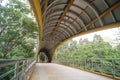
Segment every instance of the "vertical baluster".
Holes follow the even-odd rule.
[[[21,77],[23,77],[23,80],[25,80],[26,76],[25,67],[25,61],[24,59],[22,66],[23,74],[25,74]]]
[[[30,60],[28,58],[26,61],[26,71],[25,80],[28,78],[29,72],[29,67],[30,69],[29,62],[31,64]]]
[[[19,62],[18,60],[15,64],[15,70],[14,77],[15,75],[15,80],[18,80],[19,68]]]
[[[86,65],[87,59],[85,59],[84,64],[84,69],[86,69]]]
[[[101,59],[98,59],[99,63],[98,62],[99,67],[98,65],[99,69],[98,67],[99,70],[98,70],[101,74],[101,65],[102,67]]]
[[[92,60],[94,59],[91,59],[91,69],[93,72],[93,61]]]
[[[75,59],[73,59],[73,65],[72,65],[74,68],[75,64]]]
[[[112,73],[114,78],[115,78],[115,64],[113,58],[112,60],[112,69],[113,67],[112,71],[113,69]]]

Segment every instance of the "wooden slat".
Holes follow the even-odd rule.
[[[59,21],[56,25],[54,29],[51,34],[53,35],[53,33],[54,35],[57,29],[58,29],[61,22],[64,18],[66,14],[70,8],[74,1],[75,0],[69,0],[69,1],[65,8],[63,13],[62,14],[59,19]]]
[[[120,2],[119,2],[115,4],[106,10],[101,14],[100,13],[100,18],[102,18],[108,14],[109,13],[116,8],[120,6]],[[93,20],[81,29],[80,28],[80,32],[84,30],[84,27],[86,27],[86,28],[90,26],[99,20],[97,19],[99,18],[96,18]]]
[[[78,17],[74,18],[74,20],[69,24],[72,25],[76,20],[77,22],[77,19],[84,13],[82,12],[81,12]],[[96,0],[91,0],[90,3],[90,4],[94,4],[92,3]],[[88,8],[88,7],[87,5],[84,10],[85,12]],[[85,26],[84,29],[86,29]]]

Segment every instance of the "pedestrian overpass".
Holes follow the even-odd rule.
[[[57,64],[53,63],[39,63],[38,61],[38,57],[40,53],[40,52],[44,52],[48,58],[48,62],[52,62],[52,59],[55,53],[55,50],[66,41],[67,41],[75,37],[94,32],[111,28],[119,27],[120,25],[120,0],[29,0],[32,9],[38,23],[39,27],[39,41],[37,55],[35,59],[28,59],[8,60],[1,60],[0,63],[0,69],[4,68],[6,66],[10,66],[10,65],[14,66],[14,69],[12,69],[5,73],[0,72],[0,80],[4,80],[4,79],[7,75],[11,75],[13,77],[6,79],[9,80],[109,80],[120,79],[115,76],[114,69],[117,68],[113,65],[112,64],[113,71],[113,75],[111,76],[106,75],[102,76],[97,74],[99,73],[94,73],[90,71],[86,72],[84,71],[85,69],[80,70],[72,68]],[[119,60],[120,60],[120,59],[116,59]],[[119,64],[118,67],[120,66]]]
[[[52,62],[52,58],[57,47],[66,41],[78,36],[106,29],[118,27],[120,26],[120,1],[118,0],[29,0],[30,3],[33,11],[34,11],[35,16],[39,26],[39,41],[38,54],[37,52],[38,56],[40,52],[45,52],[45,53],[48,57],[48,62]]]

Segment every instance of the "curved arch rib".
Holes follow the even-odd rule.
[[[66,33],[66,34],[70,36],[70,34],[74,34],[72,33],[71,32],[69,28],[65,28],[65,26],[60,25],[60,29],[62,29],[62,31]],[[48,32],[49,30],[55,28],[51,26],[53,25],[50,25],[45,31],[44,29],[44,33]],[[54,23],[54,25],[55,25],[55,24]]]
[[[120,2],[119,2],[115,4],[106,10],[102,13],[100,14],[100,18],[102,18],[103,17],[116,8],[120,6]],[[97,18],[93,20],[85,26],[86,28],[90,26],[95,23],[98,19],[99,18]],[[79,32],[80,32],[84,29],[82,27],[82,30],[81,28]]]
[[[82,2],[92,9],[98,19],[99,22],[102,27],[103,25],[103,23],[99,15],[99,14],[95,8],[90,4],[86,1],[82,0],[80,0],[78,1]]]
[[[53,33],[54,35],[59,26],[61,22],[64,18],[64,16],[65,16],[67,12],[70,8],[74,1],[75,0],[69,0],[69,1],[66,7],[65,8],[65,9],[60,18],[58,23],[56,25],[56,29],[55,27],[51,34],[53,35]]]
[[[70,37],[70,33],[69,35],[68,31],[69,33],[68,29],[62,26],[59,27],[61,28],[57,29],[61,31],[69,37]],[[45,34],[47,32],[50,32],[48,31],[54,29],[54,27],[50,27],[52,28],[48,28],[45,32],[44,30]]]
[[[65,18],[63,21],[66,21],[66,23],[70,24],[75,27],[71,27],[72,30],[76,33],[78,32],[76,31],[80,28],[77,28],[75,24],[72,24],[71,23],[68,19],[67,22]],[[48,25],[53,24],[58,22],[57,19],[51,20],[52,23],[46,24],[47,25],[43,28],[46,28]],[[61,24],[61,23],[60,22],[60,24]],[[77,23],[76,22],[76,24],[77,24]],[[79,25],[78,24],[78,26],[79,26]],[[75,29],[74,30],[74,28],[75,28]]]

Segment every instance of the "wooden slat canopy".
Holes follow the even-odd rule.
[[[41,52],[45,52],[48,57],[49,61],[50,62],[51,62],[53,55],[57,47],[63,43],[64,42],[77,36],[78,36],[101,30],[118,27],[120,26],[120,0],[29,0],[29,1],[34,12],[39,26],[39,38],[40,36],[39,43],[38,54]]]

